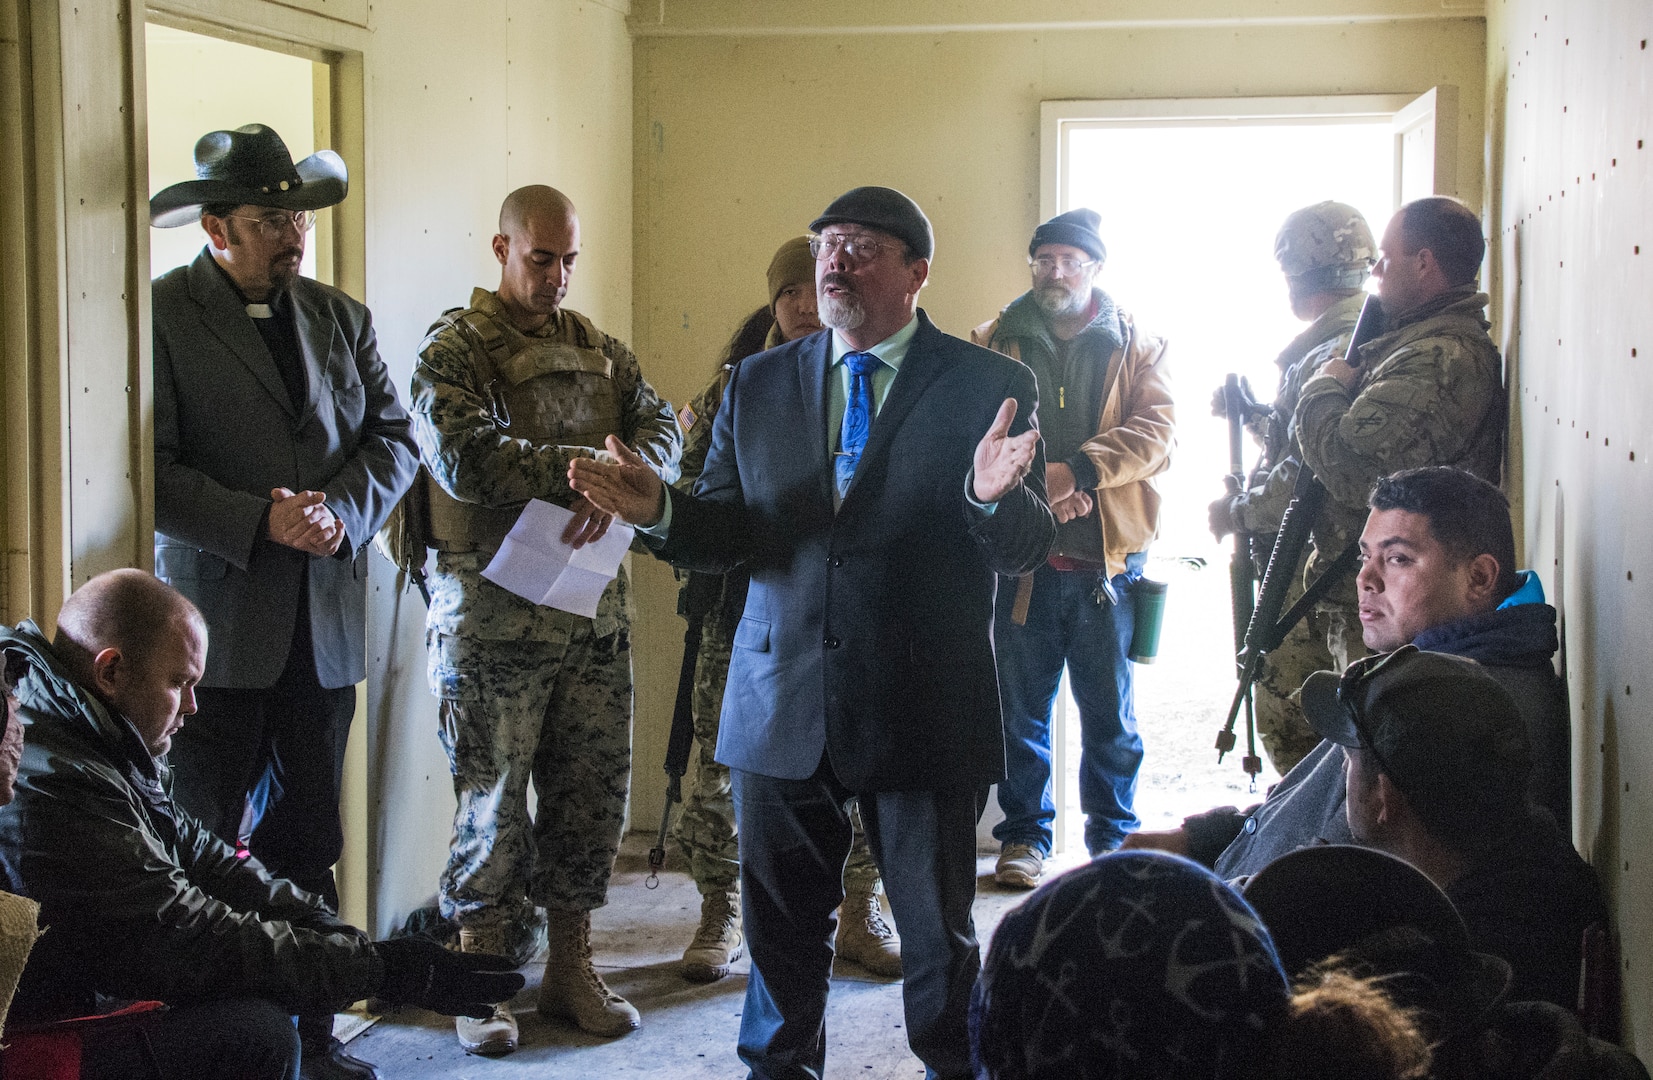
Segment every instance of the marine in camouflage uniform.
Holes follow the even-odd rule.
[[[1272,406],[1254,405],[1246,423],[1263,448],[1245,491],[1221,499],[1211,507],[1213,528],[1220,538],[1233,529],[1250,534],[1259,577],[1264,569],[1301,468],[1290,430],[1302,384],[1333,351],[1344,352],[1365,298],[1363,288],[1376,254],[1376,243],[1363,216],[1351,205],[1325,201],[1296,211],[1285,220],[1275,240],[1275,256],[1287,281],[1293,312],[1310,323],[1278,356],[1279,389]],[[1321,741],[1302,714],[1298,692],[1309,675],[1318,670],[1339,669],[1365,653],[1356,640],[1354,656],[1334,655],[1326,643],[1331,617],[1317,609],[1293,627],[1278,647],[1265,656],[1254,687],[1256,731],[1275,770],[1284,774]],[[1309,552],[1305,551],[1295,568],[1286,601],[1288,609],[1303,594]],[[1354,606],[1353,576],[1334,587],[1332,602],[1348,609]]]
[[[678,609],[686,614],[692,601],[707,606],[697,655],[691,703],[698,752],[695,776],[673,835],[703,898],[702,922],[684,955],[683,974],[697,981],[710,981],[728,974],[730,964],[741,955],[738,834],[729,768],[715,760],[719,722],[736,627],[745,605],[747,576],[740,569],[718,577],[715,589],[692,600],[686,573]],[[716,376],[677,416],[685,435],[681,476],[675,486],[689,493],[704,467],[715,417],[736,364],[757,347],[758,333],[767,325],[760,347],[769,349],[788,341],[774,310],[791,288],[807,289],[808,325],[819,327],[813,316],[815,260],[808,251],[808,236],[787,241],[775,254],[767,274],[772,306],[756,310],[734,337]],[[877,910],[882,879],[862,829],[858,806],[851,813],[855,839],[843,874],[847,908],[859,898],[861,910],[845,912],[838,949],[880,974],[899,975],[899,940]]]
[[[1302,384],[1293,430],[1302,458],[1328,490],[1327,511],[1315,525],[1309,575],[1321,573],[1361,531],[1368,513],[1367,498],[1378,479],[1400,470],[1424,466],[1453,466],[1499,483],[1506,415],[1501,359],[1484,315],[1489,298],[1474,285],[1485,246],[1477,216],[1455,200],[1435,197],[1403,205],[1384,233],[1376,276],[1385,313],[1385,332],[1362,346],[1351,368],[1340,349],[1328,348]],[[1362,637],[1356,609],[1336,604],[1322,606],[1329,617],[1328,641],[1335,651],[1341,640],[1352,650]]]
[[[517,924],[534,919],[534,905],[547,908],[552,950],[542,988],[541,1011],[562,1013],[596,1034],[617,1034],[636,1026],[636,1012],[606,989],[589,964],[589,911],[605,903],[608,880],[620,842],[629,781],[632,702],[629,583],[623,566],[589,619],[530,602],[481,577],[527,499],[538,499],[569,508],[587,504],[567,486],[567,464],[575,456],[594,456],[607,434],[617,435],[668,480],[676,477],[681,440],[670,408],[644,379],[632,351],[575,312],[554,305],[541,325],[524,332],[506,301],[514,267],[500,254],[506,270],[499,293],[475,289],[468,309],[445,314],[421,344],[411,390],[414,429],[430,479],[431,531],[437,551],[427,623],[429,679],[439,703],[440,737],[452,770],[457,802],[449,859],[438,883],[441,911],[461,926],[461,947],[494,945]],[[515,1027],[483,1033],[460,1018],[460,1041],[476,1052],[504,1052],[515,1045]],[[548,993],[585,993],[594,979],[596,990],[571,1004],[561,998],[548,1007]],[[538,802],[530,818],[526,792],[532,778]],[[551,189],[529,189],[531,207]],[[578,221],[567,207],[576,252]],[[554,242],[535,238],[535,250]]]

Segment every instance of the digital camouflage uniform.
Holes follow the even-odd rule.
[[[1386,332],[1360,347],[1360,380],[1352,391],[1329,375],[1314,373],[1303,382],[1293,430],[1304,459],[1327,489],[1326,511],[1315,525],[1309,573],[1316,576],[1359,536],[1368,515],[1367,499],[1377,480],[1399,470],[1425,466],[1455,466],[1496,484],[1500,481],[1506,412],[1501,359],[1483,315],[1489,298],[1469,285],[1450,291],[1388,322]],[[1361,634],[1357,614],[1345,604],[1322,605],[1330,619],[1328,640],[1335,652],[1339,639],[1358,647]]]
[[[450,761],[458,803],[448,864],[438,883],[441,912],[466,927],[487,927],[532,918],[532,906],[583,912],[602,905],[621,834],[629,781],[632,698],[629,585],[624,567],[605,591],[593,619],[530,603],[480,576],[519,509],[531,497],[568,507],[575,499],[566,478],[570,458],[593,455],[605,432],[618,435],[668,480],[675,478],[681,441],[671,411],[646,382],[630,349],[574,312],[560,310],[537,332],[524,336],[509,326],[495,294],[478,288],[466,313],[444,317],[425,339],[412,377],[411,410],[425,468],[431,473],[432,529],[438,549],[427,622],[429,679],[439,703],[440,736]],[[490,327],[505,338],[512,361],[502,365],[475,334]],[[525,790],[532,777],[538,804],[530,821]]]
[[[733,634],[745,604],[746,577],[737,570],[721,577],[717,598],[706,618],[696,659],[692,704],[695,735],[699,749],[695,779],[675,828],[675,838],[699,890],[705,894],[735,890],[739,876],[738,840],[729,769],[715,760],[720,715],[731,655]],[[690,492],[702,469],[709,449],[714,418],[734,367],[726,364],[708,385],[679,414],[678,419],[685,433],[681,477],[676,486]],[[881,879],[862,829],[858,806],[850,815],[856,834],[844,873],[845,892],[877,893]]]

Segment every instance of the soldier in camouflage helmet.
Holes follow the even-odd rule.
[[[676,827],[676,839],[702,897],[701,923],[683,957],[682,974],[690,980],[705,982],[724,977],[743,952],[739,886],[738,838],[729,770],[714,757],[735,629],[745,605],[747,574],[739,568],[721,577],[705,619],[696,664],[692,703],[695,736],[699,746],[695,780]],[[704,465],[716,412],[736,365],[747,356],[823,329],[816,313],[815,264],[806,235],[782,243],[766,272],[771,303],[751,313],[734,335],[713,380],[677,416],[686,436],[679,490],[691,491]],[[882,976],[900,976],[900,940],[881,913],[881,877],[861,827],[858,809],[852,815],[856,834],[844,872],[845,899],[840,911],[836,953]],[[694,590],[685,582],[679,609],[687,611]]]
[[[1220,498],[1210,506],[1211,528],[1219,539],[1236,529],[1251,534],[1260,566],[1265,563],[1295,484],[1300,465],[1289,433],[1301,384],[1314,369],[1305,359],[1326,349],[1345,350],[1365,295],[1363,288],[1375,258],[1376,245],[1365,219],[1353,206],[1325,200],[1290,214],[1277,235],[1274,254],[1285,276],[1293,314],[1309,324],[1278,356],[1279,390],[1272,406],[1251,403],[1246,421],[1263,450],[1245,491]],[[1319,742],[1298,706],[1298,690],[1311,672],[1343,666],[1327,647],[1328,616],[1316,611],[1295,626],[1278,648],[1266,656],[1256,682],[1256,728],[1272,764],[1283,775]],[[1295,570],[1287,605],[1294,603],[1303,589],[1307,552]],[[1225,398],[1220,389],[1213,402],[1218,415],[1225,415]],[[1352,602],[1352,580],[1338,592]],[[1356,658],[1364,653],[1356,636],[1353,646]]]
[[[1431,196],[1404,205],[1392,218],[1383,235],[1374,271],[1386,332],[1364,344],[1354,358],[1333,343],[1307,358],[1292,432],[1303,460],[1328,489],[1327,509],[1314,528],[1309,574],[1316,575],[1333,562],[1364,525],[1368,497],[1378,479],[1404,469],[1433,465],[1457,467],[1495,484],[1499,483],[1506,422],[1501,356],[1488,334],[1487,297],[1475,284],[1486,247],[1477,215],[1455,199]],[[1358,643],[1362,632],[1352,586],[1339,588],[1321,608],[1328,616],[1328,643],[1336,654],[1341,642]]]
[[[576,515],[563,539],[585,541],[601,536],[611,519],[567,486],[568,461],[596,454],[608,434],[622,439],[668,482],[677,476],[681,441],[671,409],[650,387],[629,348],[562,304],[580,247],[579,222],[570,200],[552,188],[531,185],[506,197],[492,246],[503,269],[499,291],[474,290],[469,308],[446,313],[423,341],[411,384],[414,429],[430,479],[430,528],[437,551],[427,628],[429,674],[458,801],[448,864],[439,881],[440,910],[459,925],[463,951],[504,952],[513,927],[534,918],[534,906],[546,908],[549,952],[537,1007],[543,1015],[565,1017],[592,1034],[616,1036],[638,1027],[638,1012],[605,985],[591,962],[590,911],[602,904],[620,839],[629,781],[632,692],[628,581],[623,567],[590,620],[524,600],[480,576],[526,501],[534,497],[568,508]],[[488,1020],[457,1019],[459,1041],[471,1053],[505,1053],[515,1048],[518,1028],[503,1006]],[[539,802],[531,820],[525,793],[531,777]]]

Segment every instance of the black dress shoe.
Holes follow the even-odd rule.
[[[300,1072],[301,1080],[380,1080],[380,1074],[372,1064],[350,1055],[338,1039],[328,1036],[324,1040],[307,1040],[303,1042]]]

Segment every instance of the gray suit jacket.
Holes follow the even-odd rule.
[[[204,686],[253,689],[273,686],[284,665],[295,627],[304,568],[308,562],[308,607],[317,675],[324,688],[347,686],[364,679],[366,547],[413,478],[418,456],[407,415],[380,360],[368,310],[338,290],[303,277],[294,281],[290,294],[307,377],[308,399],[295,411],[276,364],[236,292],[205,250],[191,263],[153,281],[156,511],[156,574],[190,598],[205,614],[211,637]],[[326,492],[326,504],[345,526],[346,537],[335,557],[316,558],[262,538],[270,492],[275,487]]]

